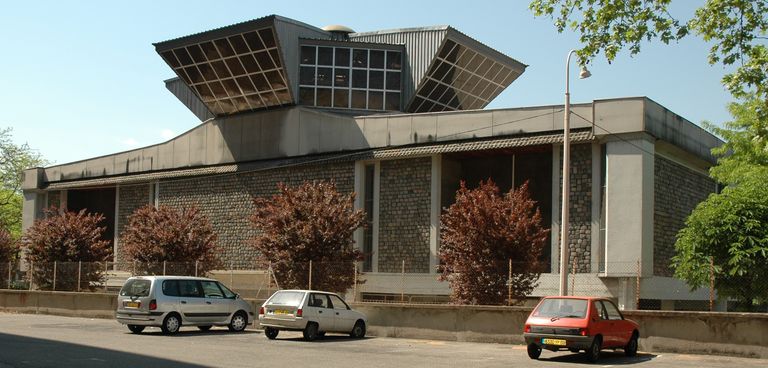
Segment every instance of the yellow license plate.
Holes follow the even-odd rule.
[[[291,314],[291,312],[287,310],[283,310],[277,309],[275,311],[274,309],[274,314]]]
[[[542,344],[547,345],[561,346],[565,346],[566,344],[566,340],[560,339],[551,339],[546,338],[542,339]]]
[[[140,302],[126,302],[126,304],[125,306],[129,308],[139,308],[140,306]]]

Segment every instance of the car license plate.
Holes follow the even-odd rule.
[[[291,314],[291,312],[287,310],[276,309],[275,311],[274,309],[274,314]]]
[[[566,344],[566,340],[562,339],[555,339],[543,338],[542,340],[542,344],[547,345],[561,346],[565,346]]]
[[[126,302],[125,305],[126,307],[131,308],[139,308],[140,306],[140,302]]]

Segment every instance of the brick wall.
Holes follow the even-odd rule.
[[[654,275],[661,276],[673,276],[673,271],[670,267],[670,260],[675,254],[674,245],[678,231],[685,225],[685,221],[691,211],[715,189],[715,182],[709,177],[663,157],[656,156],[654,172],[655,176],[654,189]]]
[[[145,205],[149,204],[150,185],[147,183],[128,186],[118,186],[119,193],[118,216],[117,223],[119,236],[121,236],[124,229],[128,222],[128,217],[137,209]],[[121,251],[119,241],[115,256],[116,262],[125,262],[124,254]]]
[[[258,255],[254,248],[248,244],[255,233],[248,218],[253,212],[253,198],[276,194],[277,182],[284,182],[292,186],[298,185],[305,181],[334,179],[338,190],[343,193],[353,192],[354,180],[354,162],[332,164],[294,167],[231,175],[204,177],[164,182],[160,183],[159,204],[178,208],[196,205],[208,217],[218,237],[218,245],[222,248],[221,258],[227,267],[252,268]]]
[[[592,200],[592,148],[590,144],[571,145],[570,182],[569,245],[569,263],[568,268],[572,272],[575,259],[577,271],[582,273],[591,272],[591,222]],[[558,208],[562,208],[562,149],[560,149],[561,155],[559,168],[560,178],[558,201]],[[556,251],[553,255],[552,263],[559,266],[560,252]],[[561,209],[552,214],[559,224],[561,216]],[[559,245],[560,232],[557,236]]]
[[[412,273],[429,273],[429,247],[431,187],[431,157],[382,161],[380,165],[380,192],[378,258],[378,272],[401,272],[402,262],[405,259],[405,271]]]

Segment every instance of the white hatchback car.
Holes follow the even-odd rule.
[[[324,336],[326,332],[344,333],[356,338],[364,338],[366,331],[367,319],[365,315],[352,309],[343,299],[336,294],[327,292],[307,290],[281,290],[274,293],[262,306],[259,311],[259,322],[266,336],[270,339],[275,339],[281,330],[302,331],[305,340],[310,341],[314,340],[319,336]]]

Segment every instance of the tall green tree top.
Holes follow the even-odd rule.
[[[14,239],[19,239],[21,235],[22,196],[21,191],[22,175],[24,170],[33,167],[46,165],[47,161],[43,159],[41,155],[33,150],[26,144],[19,145],[13,142],[11,128],[0,128],[0,225],[8,230]]]
[[[529,6],[536,16],[548,16],[553,18],[556,28],[561,32],[568,28],[579,33],[583,48],[578,51],[580,58],[585,64],[603,52],[608,62],[613,61],[619,51],[627,48],[632,55],[639,53],[643,42],[657,40],[667,44],[692,34],[697,35],[712,44],[708,57],[709,64],[736,65],[735,71],[724,76],[723,84],[735,97],[742,98],[753,92],[763,102],[758,111],[762,117],[768,116],[768,49],[766,45],[768,26],[768,0],[708,0],[685,20],[675,18],[669,11],[672,0],[533,0]]]

